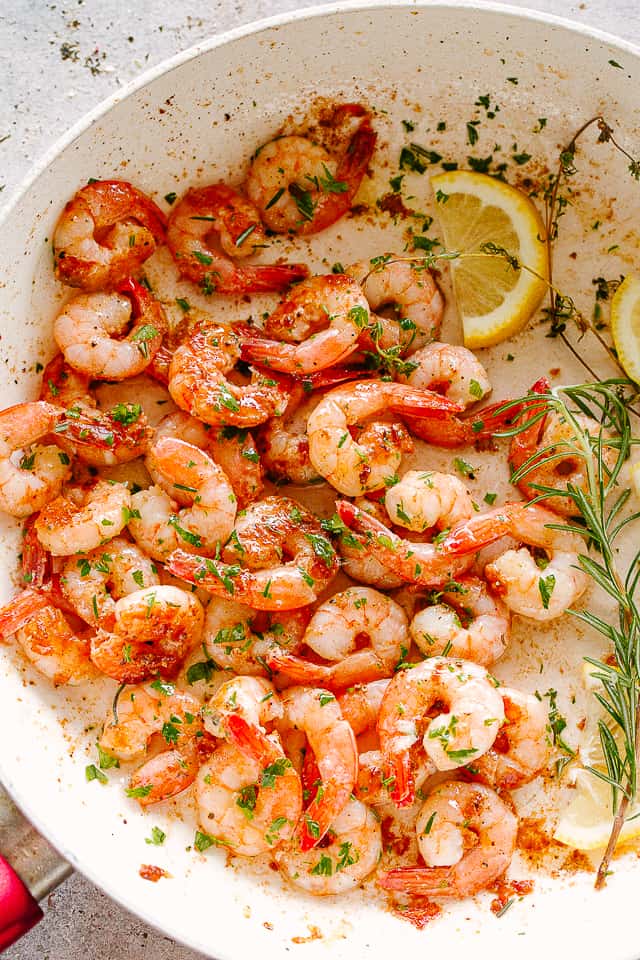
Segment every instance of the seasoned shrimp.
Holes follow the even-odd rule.
[[[88,376],[77,371],[66,362],[62,354],[58,354],[44,369],[40,399],[64,408],[54,429],[56,444],[68,454],[91,466],[108,466],[133,460],[145,453],[151,434],[146,415],[139,403],[118,403],[110,410],[99,410],[90,391]]]
[[[489,593],[485,582],[479,578],[466,576],[457,579],[454,591],[445,592],[438,603],[424,608],[413,617],[409,629],[412,638],[420,650],[427,656],[443,655],[470,660],[487,668],[502,656],[509,640],[510,616],[506,605],[498,598]]]
[[[537,558],[526,548],[508,550],[485,567],[484,575],[491,588],[504,602],[511,611],[535,620],[546,621],[559,617],[583,594],[588,585],[588,576],[580,566],[579,555],[585,549],[582,537],[568,531],[552,529],[559,522],[556,514],[542,506],[509,503],[500,508],[478,515],[455,528],[448,536],[449,547],[453,550],[476,550],[506,534],[545,553],[547,557]]]
[[[385,308],[393,308],[396,317],[395,321],[390,322],[383,319],[383,335],[378,344],[385,348],[400,346],[403,352],[411,351],[411,362],[418,362],[418,354],[413,352],[439,335],[444,309],[444,299],[436,282],[433,272],[419,265],[388,254],[377,258],[373,264],[369,261],[359,261],[347,267],[346,273],[357,281],[362,287],[372,312],[377,313]],[[420,387],[431,385],[411,382]]]
[[[513,790],[533,780],[545,767],[549,753],[547,731],[549,719],[547,709],[538,697],[509,687],[501,687],[499,691],[503,699],[505,714],[504,724],[490,749],[470,765],[468,772],[495,789],[504,790]]]
[[[15,517],[22,518],[34,513],[56,498],[70,473],[69,457],[55,444],[42,445],[38,442],[54,431],[60,417],[60,410],[43,400],[14,405],[0,412],[0,509]]]
[[[217,738],[231,740],[240,749],[244,749],[256,759],[260,759],[265,749],[268,753],[271,745],[278,740],[266,732],[265,725],[281,720],[284,714],[282,703],[273,686],[269,681],[261,677],[247,676],[236,676],[224,682],[206,704],[203,710],[206,728]]]
[[[243,359],[262,364],[279,371],[300,375],[316,372],[341,362],[356,349],[360,332],[369,322],[369,310],[366,298],[357,283],[346,276],[329,274],[325,276],[315,276],[300,284],[267,320],[267,329],[284,333],[286,338],[302,341],[297,343],[288,343],[254,337],[244,339],[242,350]]]
[[[389,517],[393,523],[416,532],[421,532],[434,527],[443,530],[471,517],[474,513],[473,501],[469,492],[462,481],[454,475],[427,471],[412,470],[405,473],[397,483],[390,487],[385,496],[385,503]]]
[[[357,581],[384,590],[391,590],[402,586],[404,581],[381,563],[351,532],[345,525],[341,524],[342,528],[338,530],[338,549],[342,559],[342,568],[347,575]],[[388,514],[382,502],[361,497],[355,499],[354,504],[358,509],[371,515],[382,523],[388,522]]]
[[[72,557],[65,562],[60,574],[60,586],[63,594],[78,616],[94,627],[113,622],[116,600],[147,587],[157,586],[160,582],[157,570],[151,560],[135,545],[121,537],[116,537],[103,547],[81,557]]]
[[[311,604],[331,581],[338,571],[338,560],[316,517],[294,500],[272,496],[250,505],[237,522],[233,534],[222,550],[222,561],[195,557],[179,549],[168,558],[167,567],[170,572],[188,582],[197,584],[216,596],[231,597],[258,610],[293,610]]]
[[[341,709],[343,718],[349,723],[356,736],[376,726],[382,700],[390,681],[389,679],[383,679],[355,685],[338,695],[337,699]]]
[[[199,743],[204,746],[203,730],[199,702],[191,694],[178,690],[167,681],[130,687],[121,693],[113,710],[109,713],[99,740],[100,749],[121,761],[130,761],[145,756],[152,738],[162,739],[164,748],[134,772],[129,781],[129,795],[135,797],[142,807],[170,798],[183,791],[194,782],[200,763]]]
[[[258,248],[267,244],[267,237],[260,221],[260,213],[252,203],[232,188],[221,182],[201,188],[189,190],[171,212],[167,229],[167,243],[181,276],[201,285],[205,293],[238,294],[253,292],[280,290],[292,283],[307,276],[307,268],[300,264],[240,265],[234,261],[250,255]]]
[[[246,183],[247,194],[258,209],[265,225],[276,233],[312,234],[325,229],[349,211],[372,156],[377,136],[370,125],[370,113],[359,104],[346,104],[336,107],[328,125],[335,128],[356,122],[357,128],[347,141],[340,158],[336,160],[322,147],[306,137],[298,136],[279,137],[263,146],[254,154]]]
[[[321,478],[310,462],[307,429],[308,416],[318,402],[318,396],[307,397],[302,385],[295,385],[292,390],[286,407],[281,416],[275,416],[259,427],[256,433],[256,441],[262,463],[269,477],[275,481],[301,485],[318,482]]]
[[[250,607],[231,599],[212,597],[206,611],[203,639],[205,649],[212,661],[223,670],[230,669],[241,675],[266,676],[270,671],[266,658],[273,645],[296,651],[301,644],[311,614],[305,609],[285,611],[267,618],[265,623],[258,624],[259,614]]]
[[[203,830],[221,844],[244,856],[256,856],[274,849],[292,837],[302,809],[302,790],[299,776],[281,750],[273,743],[271,753],[266,753],[259,760],[249,756],[232,743],[222,743],[216,750],[211,759],[200,768],[196,782],[196,796],[199,820]]]
[[[78,553],[87,553],[103,545],[118,535],[127,523],[131,501],[130,493],[124,484],[100,480],[87,487],[68,487],[63,495],[52,501],[43,508],[34,524],[38,538],[43,547],[55,556],[68,556]]]
[[[217,325],[197,326],[174,354],[169,371],[169,390],[174,401],[182,409],[208,424],[252,428],[285,409],[289,394],[281,380],[275,377],[254,373],[250,384],[239,385],[226,378],[226,374],[232,370],[240,356],[240,340],[230,329]]]
[[[137,274],[143,262],[152,255],[157,245],[164,241],[166,221],[163,212],[146,196],[126,181],[109,180],[93,182],[80,189],[66,205],[55,228],[53,242],[55,271],[59,279],[72,286],[92,291],[114,286],[126,277]]]
[[[319,844],[331,828],[332,824],[348,802],[357,778],[357,750],[353,731],[342,715],[338,702],[333,694],[320,688],[300,687],[290,687],[282,695],[284,718],[278,723],[278,728],[284,731],[290,729],[301,730],[306,734],[309,746],[313,752],[318,769],[321,783],[303,815],[300,830],[300,848],[304,851]]]
[[[270,651],[266,658],[270,668],[279,670],[298,683],[321,683],[333,689],[343,689],[357,682],[363,683],[390,676],[409,648],[408,622],[403,609],[388,597],[368,587],[353,587],[334,595],[316,610],[303,637],[303,643],[331,665],[320,665],[310,662],[283,649]]]
[[[154,558],[162,560],[181,545],[204,554],[214,554],[221,543],[225,542],[233,530],[237,504],[230,482],[222,470],[203,450],[183,440],[162,436],[150,446],[147,458],[150,471],[164,489],[164,497],[158,486],[134,494],[131,503],[134,515],[129,519],[129,528],[136,541]],[[174,511],[172,501],[185,505],[180,509]]]
[[[4,639],[14,636],[26,657],[39,672],[56,684],[78,684],[95,676],[95,671],[89,659],[90,631],[75,631],[61,610],[52,604],[50,597],[43,592],[27,589],[17,596],[0,610],[0,636]]]
[[[340,386],[325,395],[309,417],[307,428],[310,460],[315,469],[340,492],[348,496],[358,496],[370,491],[380,489],[398,472],[403,452],[413,449],[406,431],[400,424],[377,421],[371,422],[371,418],[382,415],[386,410],[403,415],[411,413],[419,417],[444,418],[459,408],[434,394],[415,390],[405,385],[379,381],[365,381]],[[355,440],[350,430],[359,427],[359,438]]]
[[[134,376],[144,371],[160,346],[167,324],[163,309],[147,289],[131,278],[118,284],[114,292],[97,292],[78,295],[68,302],[55,319],[53,329],[54,337],[67,362],[75,369],[94,379],[119,380]]]
[[[411,894],[462,899],[485,889],[506,871],[515,852],[518,818],[493,790],[480,784],[449,782],[435,787],[425,801],[415,822],[419,849],[427,867],[396,868],[381,875],[378,881],[383,888]]]
[[[426,753],[439,770],[452,770],[465,765],[480,756],[492,746],[504,720],[504,706],[495,682],[483,667],[469,661],[440,657],[433,657],[395,675],[384,694],[378,720],[378,731],[381,749],[388,769],[388,775],[395,777],[391,796],[397,806],[405,806],[413,802],[414,796],[410,752],[410,748],[421,739]]]
[[[361,883],[376,867],[382,855],[382,840],[380,824],[377,817],[367,806],[352,797],[335,818],[326,836],[328,842],[311,849],[301,849],[294,840],[276,851],[275,858],[281,871],[290,883],[313,895],[324,896],[346,893],[358,887]]]
[[[204,616],[202,605],[195,595],[173,586],[161,585],[139,590],[120,599],[115,604],[113,626],[108,630],[99,627],[91,642],[91,659],[101,672],[123,683],[139,683],[158,673],[162,676],[173,676],[189,651],[201,638]]]
[[[336,501],[339,519],[352,531],[352,536],[361,546],[364,552],[374,558],[386,569],[403,581],[430,587],[438,587],[452,580],[469,569],[474,559],[470,555],[472,546],[463,554],[461,543],[466,542],[461,535],[457,554],[449,549],[449,537],[455,534],[457,527],[438,542],[415,542],[402,539],[369,512],[347,501]]]

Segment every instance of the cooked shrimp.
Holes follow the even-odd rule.
[[[113,626],[108,630],[100,628],[91,641],[91,659],[101,672],[123,683],[139,683],[158,673],[162,676],[173,676],[189,651],[201,638],[204,616],[201,602],[192,594],[173,586],[161,585],[139,590],[118,600],[115,605]]]
[[[6,640],[13,635],[27,658],[39,672],[56,684],[77,684],[94,677],[95,671],[89,659],[90,631],[77,632],[72,627],[63,613],[52,604],[50,597],[43,592],[27,589],[17,596],[0,610],[0,637]]]
[[[385,348],[399,345],[403,353],[411,350],[411,362],[418,362],[418,354],[413,352],[439,335],[444,309],[444,299],[437,284],[433,273],[416,262],[409,262],[389,254],[376,258],[373,264],[369,261],[359,261],[347,267],[346,273],[357,281],[362,287],[372,312],[377,314],[385,308],[393,308],[397,318],[391,322],[383,320],[384,332],[379,345]],[[411,381],[415,386],[432,388],[429,384],[423,384]],[[389,337],[389,329],[393,331]]]
[[[538,697],[509,687],[501,687],[499,691],[504,702],[505,721],[491,748],[469,766],[469,772],[495,789],[504,790],[513,790],[533,780],[545,767],[549,752],[548,746],[547,727],[549,721],[547,709]]]
[[[318,482],[321,478],[312,465],[309,456],[309,444],[307,434],[307,423],[309,414],[318,403],[318,396],[307,396],[302,385],[295,385],[291,391],[287,406],[281,416],[273,416],[256,431],[256,441],[262,463],[269,477],[274,481],[302,485]]]
[[[34,524],[40,544],[54,556],[68,556],[78,553],[87,553],[106,543],[118,535],[127,523],[131,501],[130,493],[124,484],[99,480],[89,487],[67,487],[65,494],[45,505]]]
[[[342,559],[342,568],[347,575],[357,581],[384,590],[389,590],[401,587],[404,581],[381,563],[351,532],[343,523],[343,528],[338,533],[338,549]],[[370,514],[382,523],[388,522],[388,514],[381,502],[361,497],[355,499],[354,504],[358,509]]]
[[[118,403],[110,410],[99,410],[90,391],[88,376],[77,371],[66,362],[62,354],[58,354],[44,369],[40,399],[64,408],[54,429],[56,443],[66,453],[92,466],[108,466],[133,460],[145,453],[151,434],[146,415],[139,403]]]
[[[226,374],[232,370],[240,356],[239,339],[230,329],[216,325],[197,327],[175,352],[170,367],[169,391],[176,404],[200,420],[212,425],[229,425],[241,428],[250,428],[262,423],[285,408],[288,397],[286,389],[279,378],[254,373],[250,385],[239,385],[227,379]]]
[[[163,213],[147,196],[125,181],[109,180],[93,182],[80,189],[66,205],[55,228],[53,242],[55,271],[59,279],[72,286],[94,291],[114,286],[126,277],[137,274],[142,264],[164,240],[166,221]]]
[[[316,610],[303,637],[303,643],[331,665],[317,665],[283,649],[271,652],[266,658],[270,668],[279,670],[298,683],[322,683],[334,689],[345,688],[357,682],[363,683],[390,676],[410,647],[407,617],[401,607],[388,597],[368,587],[353,587],[334,595]]]
[[[355,685],[338,695],[337,699],[341,709],[343,717],[350,725],[356,737],[364,732],[376,726],[382,700],[390,681],[388,678]]]
[[[471,517],[474,513],[473,501],[469,492],[462,481],[454,475],[427,471],[411,470],[404,474],[399,481],[388,489],[385,498],[385,503],[389,517],[393,523],[416,532],[421,532],[434,527],[443,530]]]
[[[485,889],[505,872],[510,863],[515,850],[518,825],[518,818],[494,791],[483,785],[458,782],[450,782],[435,787],[424,802],[416,821],[416,831],[420,852],[427,866],[394,869],[381,875],[378,882],[385,889],[420,895],[461,899]]]
[[[552,529],[559,522],[556,514],[539,505],[509,503],[500,508],[478,515],[455,528],[448,536],[449,547],[453,550],[476,550],[506,534],[543,552],[548,556],[537,558],[526,548],[508,550],[487,566],[484,575],[492,590],[497,593],[511,611],[536,620],[544,621],[558,618],[583,594],[588,585],[588,575],[580,568],[579,555],[585,549],[582,537],[568,531]]]
[[[509,464],[514,471],[525,469],[517,484],[522,494],[529,500],[542,494],[545,488],[566,490],[568,484],[584,492],[588,486],[588,465],[585,457],[577,448],[577,440],[574,427],[555,411],[549,409],[544,401],[538,402],[532,399],[516,422],[523,423],[532,422],[512,438],[509,455]],[[544,506],[563,516],[574,516],[580,514],[572,497],[560,495],[545,497]],[[602,428],[597,421],[582,415],[575,415],[579,428],[596,438]],[[531,394],[544,394],[549,390],[549,384],[545,378],[541,378],[531,388]],[[613,449],[603,442],[602,453],[605,464],[611,467],[615,458]]]
[[[375,806],[390,803],[389,791],[394,783],[385,776],[385,766],[384,759],[380,750],[367,750],[359,754],[358,778],[354,790],[354,796],[366,804]],[[437,772],[435,765],[425,753],[421,745],[415,744],[411,751],[412,757],[412,768],[416,792],[421,791],[425,782]]]
[[[504,706],[495,682],[483,667],[469,661],[440,657],[433,657],[394,675],[383,697],[378,722],[380,745],[390,776],[396,778],[390,795],[398,807],[413,803],[414,795],[410,754],[411,746],[421,739],[426,752],[439,770],[452,770],[465,765],[481,755],[491,747],[504,720]]]
[[[348,802],[357,777],[357,750],[352,729],[343,717],[338,702],[333,694],[320,688],[292,687],[282,693],[284,717],[278,724],[279,729],[301,730],[306,734],[309,746],[313,752],[318,769],[321,783],[314,797],[304,812],[300,830],[300,847],[304,851],[319,844],[331,828],[332,824]]]
[[[284,711],[282,703],[272,684],[264,678],[252,676],[236,676],[223,683],[205,705],[203,712],[207,729],[217,738],[231,740],[239,749],[244,750],[256,759],[261,759],[263,752],[270,752],[270,747],[276,740],[267,733],[265,726],[283,718]]]
[[[375,869],[382,855],[382,841],[380,824],[374,813],[364,804],[352,797],[335,818],[327,835],[328,842],[311,849],[300,849],[295,840],[276,851],[275,858],[281,871],[290,883],[313,895],[324,896],[346,893],[358,887],[365,878]]]
[[[97,292],[78,295],[66,304],[54,321],[53,334],[69,365],[93,379],[121,380],[143,372],[160,346],[167,324],[163,309],[147,289],[130,278],[119,283],[114,292]]]
[[[355,119],[358,126],[346,143],[340,158],[335,160],[324,148],[303,136],[279,137],[263,146],[254,154],[246,183],[247,194],[258,209],[263,221],[267,227],[277,233],[312,234],[327,228],[346,213],[350,209],[373,153],[377,136],[370,125],[370,113],[359,104],[346,104],[336,107],[328,125],[336,128]]]
[[[234,261],[252,254],[258,248],[267,244],[267,238],[260,220],[260,214],[253,204],[232,188],[221,182],[201,188],[189,190],[171,212],[167,229],[167,243],[181,276],[201,285],[205,293],[238,294],[254,292],[280,290],[307,275],[307,268],[302,264],[239,265]]]
[[[364,381],[340,386],[326,394],[309,417],[307,428],[310,460],[315,469],[340,492],[349,496],[358,496],[370,491],[380,489],[397,473],[404,452],[413,448],[401,424],[377,421],[371,422],[371,418],[382,415],[386,411],[402,414],[412,413],[416,416],[443,418],[458,408],[443,398],[399,384],[380,381]],[[351,429],[360,428],[358,440],[354,439]]]
[[[273,645],[296,651],[301,644],[310,615],[307,609],[285,611],[267,618],[266,622],[258,627],[258,613],[250,607],[233,600],[213,596],[206,610],[203,641],[207,653],[214,663],[223,670],[230,669],[241,675],[265,676],[271,672],[266,658]]]
[[[231,597],[258,610],[292,610],[311,604],[331,581],[338,571],[337,558],[316,517],[294,500],[272,496],[250,505],[238,520],[234,531],[222,552],[222,561],[195,557],[177,549],[169,558],[167,567],[174,575],[203,587],[216,596]]]
[[[233,743],[222,743],[216,750],[211,759],[201,767],[197,776],[196,791],[199,821],[204,831],[222,845],[243,856],[256,856],[274,849],[291,838],[299,818],[302,807],[302,790],[299,776],[281,750],[273,743],[271,753],[258,760],[242,752]]]
[[[134,772],[129,781],[129,795],[135,797],[142,807],[173,797],[194,783],[200,764],[199,742],[204,738],[199,702],[191,694],[178,690],[165,680],[154,683],[131,687],[123,690],[105,723],[99,742],[100,748],[111,756],[123,761],[130,761],[145,756],[151,739],[162,737],[164,748]]]
[[[157,570],[151,560],[135,545],[121,537],[116,537],[105,546],[79,558],[74,557],[67,560],[61,570],[60,581],[62,592],[78,616],[93,626],[105,625],[113,621],[116,600],[147,587],[157,586],[160,582]]]
[[[244,339],[242,350],[243,359],[263,364],[275,370],[299,375],[312,373],[340,363],[356,349],[360,332],[369,322],[369,310],[366,298],[357,283],[345,275],[313,276],[295,288],[287,299],[274,312],[267,322],[267,330],[283,331],[287,338],[302,341],[297,343],[288,343],[254,337]]]
[[[369,554],[387,569],[403,581],[430,587],[438,587],[452,580],[470,568],[473,559],[470,555],[471,549],[465,553],[456,554],[449,549],[448,537],[456,532],[457,527],[439,542],[414,542],[401,538],[368,512],[347,501],[337,501],[336,505],[340,519],[353,532],[353,536],[362,547],[365,553]]]
[[[42,445],[38,442],[54,430],[60,418],[60,410],[43,400],[14,405],[0,412],[0,509],[13,516],[21,518],[41,509],[58,495],[70,472],[69,457],[55,444]]]
[[[503,602],[489,593],[485,582],[479,578],[466,576],[456,580],[455,590],[444,593],[440,602],[424,608],[413,617],[409,629],[412,638],[420,650],[428,657],[442,655],[470,660],[487,668],[501,657],[508,643],[510,627],[509,611]]]

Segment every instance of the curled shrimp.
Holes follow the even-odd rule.
[[[116,706],[105,722],[99,741],[100,748],[109,755],[123,761],[135,760],[145,756],[153,738],[162,742],[162,749],[132,774],[129,783],[128,794],[136,798],[142,807],[173,797],[191,785],[194,781],[200,765],[199,743],[203,740],[203,727],[200,715],[200,704],[191,694],[177,690],[170,682],[156,682],[127,688],[118,697]]]
[[[344,104],[335,108],[327,125],[335,129],[347,124],[352,125],[355,120],[358,126],[348,140],[340,158],[336,160],[322,147],[306,137],[298,136],[279,137],[263,146],[254,154],[246,183],[247,194],[258,210],[267,227],[277,233],[313,234],[328,227],[349,211],[372,156],[376,141],[376,135],[371,126],[369,112],[359,104]]]
[[[203,830],[232,851],[243,856],[256,856],[275,849],[290,839],[298,821],[302,806],[302,790],[299,776],[282,751],[274,743],[257,759],[245,753],[232,743],[222,743],[208,762],[201,767],[196,780],[196,797],[199,820]]]
[[[59,582],[63,594],[78,616],[93,626],[103,625],[113,621],[116,600],[147,587],[158,585],[160,581],[157,570],[151,560],[135,545],[121,537],[116,537],[103,547],[82,556],[69,558],[62,567]]]
[[[139,683],[157,674],[164,676],[174,676],[187,654],[201,638],[204,615],[202,605],[195,595],[173,586],[161,585],[139,590],[118,600],[113,611],[114,621],[110,629],[99,628],[91,642],[91,658],[96,667],[103,673],[122,683]]]
[[[332,824],[348,802],[357,778],[357,751],[353,731],[342,715],[339,704],[333,694],[320,688],[300,687],[290,687],[281,695],[285,715],[278,725],[281,730],[291,729],[304,731],[318,768],[321,783],[303,815],[299,832],[300,850],[305,851],[319,844],[331,828]]]
[[[483,785],[458,782],[448,782],[435,787],[424,802],[416,821],[416,832],[419,850],[427,866],[394,869],[381,875],[378,882],[385,889],[429,896],[462,899],[485,889],[506,871],[515,851],[518,821],[514,813],[494,791]]]
[[[98,292],[79,294],[66,304],[54,321],[53,331],[55,339],[67,362],[75,369],[94,379],[119,380],[134,376],[144,371],[159,348],[168,323],[161,306],[146,288],[130,278],[119,283],[112,293]]]
[[[114,286],[126,277],[137,274],[143,262],[152,255],[157,245],[164,241],[166,221],[163,213],[147,196],[126,181],[109,180],[93,182],[80,189],[66,205],[54,231],[53,243],[55,271],[59,279],[72,286],[92,291]]]
[[[122,531],[127,522],[131,499],[130,493],[124,484],[100,480],[87,487],[67,487],[65,494],[45,505],[34,524],[39,541],[45,549],[55,556],[68,556],[78,553],[87,553],[108,542]]]
[[[469,661],[440,657],[433,657],[395,675],[384,694],[378,720],[378,731],[382,753],[390,775],[394,778],[391,797],[398,807],[412,803],[415,796],[411,765],[410,748],[421,739],[425,752],[439,770],[451,770],[464,766],[480,756],[493,745],[504,719],[504,706],[495,682],[483,667]]]
[[[54,430],[57,445],[68,454],[91,466],[108,466],[133,460],[145,453],[151,434],[146,415],[138,403],[118,403],[110,411],[99,410],[90,391],[88,376],[77,371],[66,362],[62,354],[58,354],[44,369],[40,399],[63,408]]]
[[[326,276],[314,276],[300,284],[267,320],[267,331],[277,336],[280,331],[284,338],[302,341],[295,343],[257,338],[244,338],[242,350],[242,358],[287,373],[301,375],[319,371],[341,362],[356,349],[360,330],[369,323],[369,310],[366,298],[357,283],[346,276],[330,274]]]
[[[164,559],[181,545],[200,553],[213,554],[233,531],[237,504],[230,482],[222,470],[203,450],[183,440],[161,435],[149,448],[147,462],[153,475],[164,490],[157,486],[134,494],[131,501],[133,515],[129,518],[129,529],[134,538],[148,554],[157,559]],[[185,505],[175,510],[176,503]]]
[[[315,469],[340,492],[349,496],[358,496],[370,491],[384,488],[387,482],[396,475],[401,462],[403,452],[412,449],[408,436],[401,424],[370,420],[388,411],[402,415],[412,412],[415,416],[442,418],[459,409],[444,398],[399,384],[380,381],[366,381],[344,385],[328,392],[310,415],[307,428],[310,460]],[[358,427],[358,439],[354,439],[351,431]]]
[[[273,416],[256,431],[256,441],[261,460],[269,477],[275,481],[301,485],[317,482],[321,479],[309,460],[309,444],[307,434],[307,424],[309,412],[318,404],[318,397],[305,395],[304,388],[298,384],[292,388],[287,405],[281,416]]]
[[[266,657],[274,645],[295,651],[300,647],[310,615],[305,608],[299,610],[287,611],[268,617],[264,623],[258,623],[259,614],[249,606],[230,599],[213,596],[206,610],[203,643],[209,657],[219,668],[232,670],[237,674],[262,676],[271,673]]]
[[[445,592],[438,603],[426,607],[415,615],[411,621],[409,629],[416,646],[428,657],[442,655],[466,659],[487,667],[499,659],[505,651],[509,639],[510,619],[508,608],[501,600],[488,592],[486,582],[476,577],[463,576],[456,581],[454,590]]]
[[[353,587],[336,594],[316,609],[304,634],[303,643],[331,665],[314,664],[282,648],[270,651],[266,658],[271,669],[279,670],[298,683],[321,683],[333,689],[343,689],[357,682],[363,683],[390,676],[409,648],[408,623],[403,609],[388,597],[368,587]]]
[[[402,581],[430,587],[439,587],[468,570],[472,563],[471,548],[465,553],[455,553],[449,549],[449,536],[454,534],[458,527],[438,542],[414,542],[401,538],[370,513],[347,501],[337,501],[336,505],[339,517],[352,532],[352,536],[361,546],[364,553],[370,555]]]
[[[503,699],[505,715],[504,723],[491,748],[471,764],[469,771],[475,777],[497,790],[513,790],[533,780],[545,767],[549,754],[547,730],[549,719],[547,709],[538,697],[509,687],[501,687],[499,691]]]
[[[0,610],[0,637],[6,640],[13,636],[27,658],[40,673],[52,681],[55,685],[66,684],[74,685],[95,677],[95,671],[89,659],[90,630],[79,631],[73,628],[62,611],[57,608],[45,592],[28,589],[18,595]]]
[[[389,517],[393,523],[416,532],[421,532],[436,527],[440,530],[447,529],[462,521],[471,517],[474,513],[473,501],[469,492],[462,481],[454,475],[427,471],[412,470],[405,473],[398,482],[386,491],[385,504]]]
[[[547,621],[561,616],[587,589],[588,577],[580,565],[579,556],[584,547],[584,542],[580,535],[568,531],[553,529],[558,521],[557,515],[543,506],[508,503],[502,507],[474,517],[456,527],[448,536],[449,549],[465,551],[475,550],[507,534],[543,552],[546,556],[536,558],[527,548],[507,550],[485,567],[484,575],[491,588],[504,602],[511,611],[538,621]]]
[[[299,848],[295,841],[277,850],[275,856],[280,870],[291,884],[315,896],[325,896],[346,893],[358,887],[361,883],[376,867],[382,855],[382,840],[380,824],[374,813],[365,804],[351,797],[332,823],[324,844],[307,850]]]
[[[227,378],[226,374],[232,370],[240,356],[239,338],[229,329],[216,325],[198,326],[174,353],[169,372],[169,391],[176,404],[200,420],[212,425],[228,425],[243,428],[250,428],[262,423],[285,408],[288,397],[281,380],[254,372],[251,384],[238,385]]]
[[[56,445],[38,443],[55,430],[60,418],[60,410],[42,400],[14,405],[0,412],[0,509],[15,517],[23,518],[41,509],[48,503],[56,498],[70,473],[70,462],[68,456]]]
[[[418,354],[413,352],[439,335],[444,311],[444,299],[436,282],[433,272],[417,263],[407,261],[391,254],[376,258],[373,264],[369,261],[359,261],[347,267],[346,273],[357,281],[362,287],[372,312],[377,314],[386,308],[392,308],[395,316],[391,321],[380,317],[383,329],[378,345],[384,348],[400,346],[402,354],[410,350],[412,363],[418,362]],[[430,384],[413,384],[420,387],[427,386],[431,390]]]
[[[201,188],[191,189],[173,209],[169,218],[167,230],[167,243],[181,276],[201,285],[206,293],[237,294],[253,292],[280,290],[307,275],[307,268],[302,264],[240,265],[235,261],[253,253],[257,248],[266,244],[267,238],[260,219],[260,213],[252,203],[232,188],[221,182]]]
[[[337,558],[316,517],[294,500],[272,496],[250,505],[238,520],[229,541],[221,550],[221,559],[199,558],[177,549],[168,559],[167,569],[176,576],[202,587],[214,595],[235,599],[258,610],[293,610],[311,604],[336,575],[338,568]]]
[[[381,563],[351,532],[343,523],[342,529],[338,530],[338,537],[337,542],[342,561],[342,568],[347,575],[358,582],[384,590],[389,590],[401,587],[404,581]],[[355,499],[354,504],[357,508],[370,514],[383,524],[388,522],[388,514],[382,502],[361,497]]]

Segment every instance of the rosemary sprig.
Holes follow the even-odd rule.
[[[514,437],[548,414],[554,414],[569,425],[568,439],[534,452],[512,476],[513,484],[530,477],[529,486],[539,492],[532,502],[541,502],[553,497],[562,497],[572,501],[576,519],[554,524],[552,528],[579,534],[585,539],[585,551],[577,556],[580,567],[614,602],[618,611],[610,622],[586,610],[567,611],[601,634],[612,647],[614,663],[586,658],[604,692],[594,694],[606,714],[607,721],[599,720],[600,741],[607,772],[591,767],[585,768],[611,786],[614,820],[609,841],[597,873],[596,889],[604,884],[615,847],[630,805],[637,796],[640,761],[640,613],[635,596],[640,576],[640,550],[634,554],[625,572],[619,568],[616,542],[629,525],[640,518],[640,511],[624,514],[632,491],[619,486],[620,473],[634,443],[627,406],[627,390],[635,390],[635,385],[622,377],[602,382],[553,387],[548,394],[534,394],[504,404],[504,412],[525,403],[525,413],[516,424],[496,435]],[[557,487],[534,483],[533,476],[541,469],[567,457],[581,462],[584,487],[570,483]]]

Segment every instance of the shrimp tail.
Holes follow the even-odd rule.
[[[298,684],[325,684],[331,679],[332,671],[330,667],[310,662],[281,648],[277,649],[273,648],[265,657],[265,661],[270,670],[283,673],[289,679]]]
[[[404,752],[394,757],[392,764],[390,766],[390,777],[393,782],[392,788],[390,791],[390,797],[396,806],[400,808],[412,805],[415,799],[415,786],[411,769],[410,756],[408,752]]]
[[[21,561],[21,565],[24,582],[29,584],[33,588],[39,588],[49,581],[51,574],[51,556],[40,543],[34,525],[38,514],[34,514],[25,522]]]
[[[34,614],[50,605],[50,600],[42,593],[30,589],[26,589],[15,597],[7,604],[0,609],[0,638],[6,640],[13,635],[31,620]]]
[[[394,389],[390,390],[388,404],[390,410],[399,414],[404,414],[418,419],[422,418],[443,420],[448,419],[453,415],[461,412],[464,408],[443,396],[429,390],[419,390],[405,385],[395,384]]]
[[[446,896],[450,893],[451,875],[450,868],[405,867],[395,869],[381,873],[378,877],[378,884],[384,889],[414,894]]]
[[[443,550],[450,554],[458,556],[476,552],[485,546],[511,533],[518,519],[526,508],[526,504],[513,502],[480,515],[475,516],[454,526],[443,540],[441,545]]]
[[[251,724],[238,714],[231,714],[225,718],[225,727],[230,740],[243,752],[259,762],[266,763],[271,759],[274,753],[274,745],[265,733],[255,726]]]
[[[213,277],[213,285],[219,293],[234,295],[252,292],[268,292],[284,290],[291,284],[305,279],[309,273],[307,266],[303,264],[277,264],[275,265],[266,265],[239,267],[223,278],[219,277]]]

